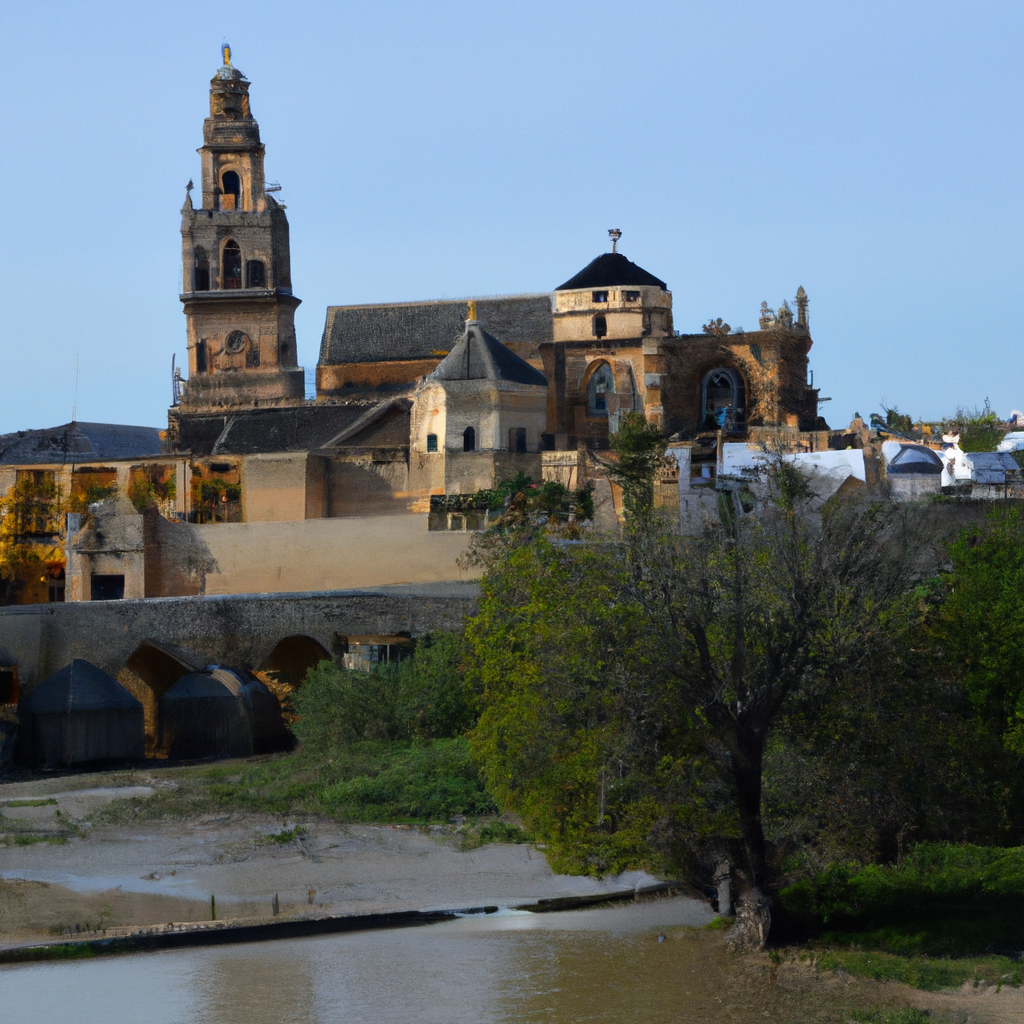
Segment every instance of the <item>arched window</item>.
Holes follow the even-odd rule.
[[[241,185],[239,175],[233,171],[226,171],[222,177],[222,196],[221,209],[241,209]]]
[[[594,336],[598,338],[604,338],[607,334],[607,320],[605,314],[594,315],[592,327]]]
[[[264,288],[266,284],[265,266],[262,260],[248,260],[246,263],[246,279],[248,288]]]
[[[209,290],[210,284],[210,268],[209,257],[205,249],[197,246],[194,251],[193,288],[194,291],[204,291]]]
[[[718,368],[705,375],[703,383],[702,408],[703,410],[702,427],[711,430],[720,429],[727,432],[745,428],[746,420],[745,395],[744,383],[737,372],[729,368]]]
[[[608,409],[606,395],[615,391],[614,379],[611,368],[607,362],[602,362],[593,372],[590,377],[587,388],[588,404],[588,415],[592,417],[607,417]]]
[[[476,448],[475,430],[471,425],[465,429],[463,436],[463,452],[474,452]]]
[[[237,243],[229,239],[224,245],[222,257],[222,288],[227,289],[242,289],[242,265],[241,252]]]
[[[438,452],[438,438],[436,434],[431,433],[427,435],[426,442],[426,448],[427,452]]]

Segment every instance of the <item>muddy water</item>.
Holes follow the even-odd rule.
[[[487,1022],[736,1022],[740,1023],[842,1021],[844,994],[819,986],[784,986],[764,970],[750,969],[725,951],[718,936],[685,927],[700,914],[691,901],[676,899],[610,909],[543,915],[509,913],[485,919],[469,918],[428,927],[199,950],[144,954],[56,964],[0,968],[0,1016],[6,1024],[67,1020],[80,1024],[142,1020],[152,1024],[289,1024],[406,1022],[483,1024]]]

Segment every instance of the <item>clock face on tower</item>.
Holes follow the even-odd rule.
[[[241,352],[245,349],[249,342],[249,338],[244,332],[236,330],[230,333],[226,339],[225,348],[227,353],[232,354],[236,354]]]

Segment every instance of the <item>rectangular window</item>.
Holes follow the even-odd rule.
[[[526,428],[509,428],[509,444],[508,449],[510,452],[523,453],[527,453],[527,447]]]
[[[627,302],[636,302],[640,301],[640,291],[624,291],[624,300]]]
[[[426,443],[427,445],[427,452],[438,452],[438,436],[432,433],[427,435]]]
[[[607,323],[605,315],[597,315],[593,317],[593,333],[596,338],[604,338],[607,334]]]
[[[262,260],[248,260],[246,266],[247,286],[250,288],[264,288],[266,284],[265,266]]]
[[[124,574],[92,574],[91,579],[91,601],[120,600],[124,598],[125,580]]]
[[[205,339],[196,342],[196,373],[203,373],[207,371],[207,352]]]
[[[604,303],[608,302],[608,290],[592,291],[592,301],[595,303]]]

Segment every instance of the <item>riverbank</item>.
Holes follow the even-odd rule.
[[[434,826],[343,824],[315,817],[291,818],[261,814],[230,813],[131,822],[132,810],[168,784],[168,779],[158,771],[107,775],[80,775],[0,785],[0,917],[0,945],[8,946],[100,929],[210,920],[212,896],[218,917],[258,919],[273,917],[275,901],[280,915],[365,913],[490,905],[510,906],[550,898],[599,895],[659,881],[639,871],[604,879],[559,875],[551,870],[542,852],[527,844],[492,843],[467,849],[467,832],[455,823]],[[714,914],[704,904],[694,903],[694,925],[710,921]]]
[[[0,947],[83,938],[97,929],[112,934],[176,922],[210,922],[211,915],[263,924],[282,919],[494,906],[508,908],[542,899],[596,897],[657,881],[638,871],[602,880],[552,872],[542,852],[527,843],[478,845],[479,831],[456,822],[426,826],[341,823],[313,815],[288,817],[254,813],[188,814],[171,818],[150,818],[144,809],[164,806],[160,793],[172,800],[183,769],[38,777],[0,786]],[[634,953],[651,958],[645,943],[662,934],[672,948],[715,969],[726,1001],[774,1008],[779,1020],[851,1021],[850,1014],[876,1007],[916,1007],[942,1019],[998,1024],[1024,1019],[1024,990],[982,982],[940,992],[921,991],[899,982],[855,977],[841,968],[825,970],[801,949],[746,955],[727,953],[723,930],[702,930],[715,916],[704,902],[679,897],[606,910],[541,915],[544,925],[515,916],[472,925],[487,936],[510,928],[569,934],[643,934]],[[451,921],[416,930],[427,948],[457,924]],[[283,949],[325,937],[256,944]],[[409,939],[365,939],[373,947],[393,942],[410,949]],[[695,1020],[703,1018],[684,1015],[656,1019]],[[167,956],[201,955],[183,950]]]

